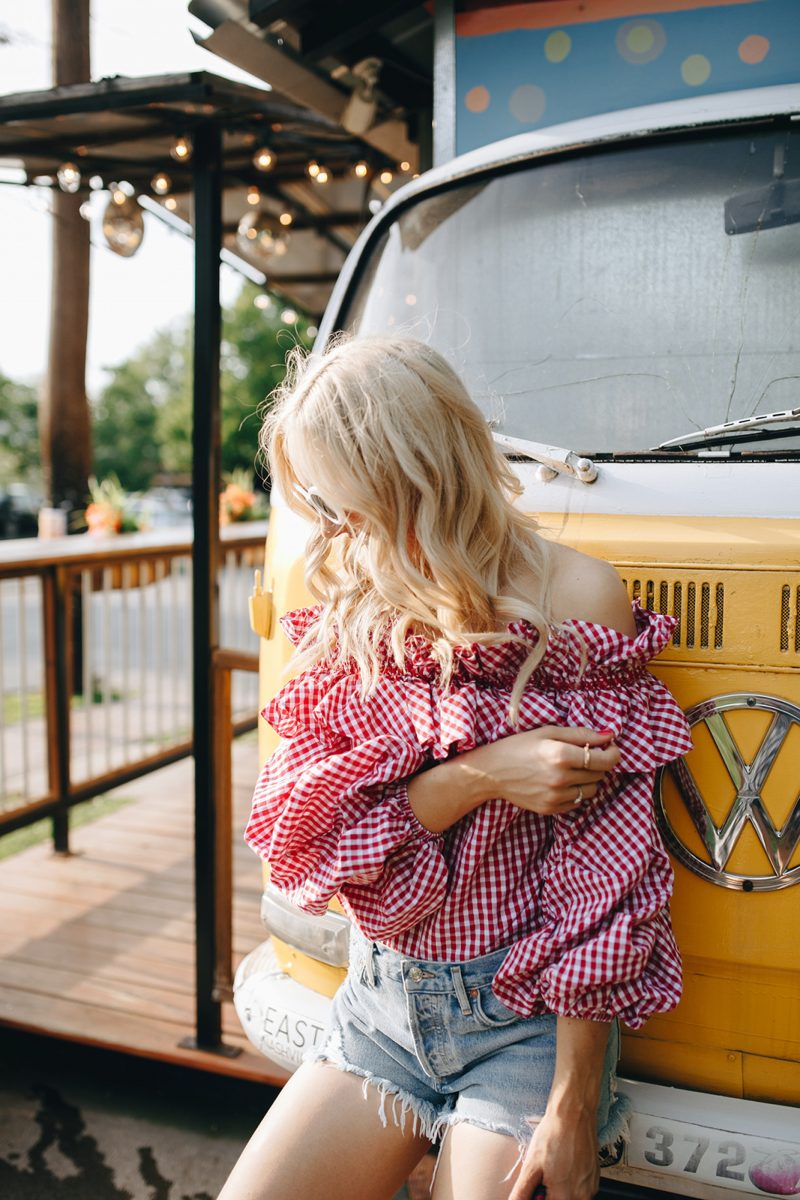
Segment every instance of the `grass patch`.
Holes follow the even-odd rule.
[[[2,696],[2,723],[7,726],[26,720],[45,717],[45,697],[43,691],[30,691],[21,695],[15,692]],[[116,689],[104,690],[101,684],[94,682],[92,693],[88,699],[79,694],[71,696],[71,707],[76,710],[108,702],[117,702],[124,699],[124,694]]]
[[[4,725],[14,724],[24,719],[38,718],[44,716],[44,694],[40,691],[34,691],[23,694],[11,693],[3,696],[2,703],[2,713]]]
[[[52,818],[45,818],[0,837],[0,860],[6,859],[32,846],[52,840]],[[120,795],[104,795],[73,807],[70,813],[70,829],[74,830],[115,812],[132,802],[135,797]]]

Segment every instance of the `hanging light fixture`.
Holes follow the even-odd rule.
[[[358,78],[355,87],[340,117],[341,126],[350,133],[359,135],[367,132],[373,124],[377,109],[377,98],[375,92],[382,64],[379,58],[368,58],[355,65],[352,72]]]
[[[268,146],[260,146],[253,155],[252,162],[256,169],[262,172],[267,172],[273,169],[276,163],[276,157],[274,152]]]
[[[380,180],[383,184],[387,185],[392,182],[393,178],[393,173],[388,169],[381,172],[380,176]]]
[[[140,247],[144,233],[144,223],[142,211],[135,198],[127,195],[120,187],[114,185],[108,204],[103,215],[102,230],[109,248],[121,257],[131,257]]]
[[[354,165],[354,173],[359,178],[365,178],[369,173],[369,164],[365,161],[361,160]]]
[[[157,195],[161,196],[166,195],[170,191],[172,184],[170,176],[166,173],[162,171],[155,174],[151,180],[151,188]]]
[[[174,196],[170,195],[165,198],[164,203],[165,208],[170,211],[174,212],[178,207],[177,200]]]
[[[283,211],[279,216],[279,221],[282,226],[287,227],[291,226],[293,222],[293,215],[287,211]]]
[[[286,254],[290,237],[275,219],[262,211],[254,211],[245,214],[239,222],[236,238],[239,248],[247,254],[261,261]]]
[[[310,178],[315,179],[320,169],[319,164],[314,160],[310,160],[306,167],[306,172]]]
[[[252,186],[247,189],[247,203],[253,206],[258,205],[261,199],[261,193],[258,187]]]
[[[314,177],[315,182],[321,185],[327,184],[331,178],[331,174],[327,167],[322,165],[318,165],[317,171]]]
[[[74,194],[79,190],[81,182],[81,174],[79,169],[75,163],[71,162],[64,162],[59,168],[56,176],[59,188],[64,192],[70,194]]]
[[[173,159],[178,162],[188,162],[192,155],[192,143],[190,138],[186,135],[179,135],[174,141],[169,153]]]

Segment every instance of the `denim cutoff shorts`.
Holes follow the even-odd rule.
[[[509,1009],[493,993],[491,983],[507,952],[506,948],[462,963],[429,962],[406,957],[366,938],[352,929],[348,976],[335,996],[325,1036],[312,1058],[363,1078],[365,1098],[371,1084],[378,1089],[380,1118],[386,1126],[389,1113],[400,1128],[411,1118],[414,1131],[434,1141],[455,1123],[462,1122],[514,1137],[523,1149],[546,1108],[554,1073],[556,1041],[556,1015],[549,1013],[525,1019]],[[616,1067],[619,1050],[618,1025],[611,1023],[597,1115],[598,1139],[603,1163],[616,1162],[627,1128],[628,1100],[616,1092]]]

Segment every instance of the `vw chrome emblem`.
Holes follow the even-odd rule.
[[[667,814],[663,790],[664,771],[659,772],[655,797],[658,821],[666,842],[675,857],[692,872],[713,883],[731,889],[762,892],[779,890],[800,882],[800,865],[790,869],[789,865],[800,842],[800,794],[795,796],[792,810],[781,829],[777,829],[761,798],[761,793],[772,767],[792,728],[800,723],[800,707],[771,696],[747,693],[737,693],[717,697],[697,705],[685,713],[690,726],[704,723],[735,789],[735,798],[721,827],[717,827],[693,776],[683,758],[667,766],[693,824],[708,854],[710,862],[699,857],[679,838]],[[772,719],[751,763],[746,761],[724,717],[725,712],[742,709],[772,713]],[[726,866],[747,823],[752,826],[772,868],[772,874],[748,876],[727,872]]]

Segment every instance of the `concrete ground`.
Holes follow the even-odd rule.
[[[158,1063],[0,1028],[0,1200],[214,1200],[241,1150],[276,1093],[267,1086]],[[431,1165],[426,1163],[396,1200],[424,1200]]]
[[[4,1200],[213,1200],[242,1148],[276,1093],[267,1087],[6,1030],[0,1030],[0,1197]]]

